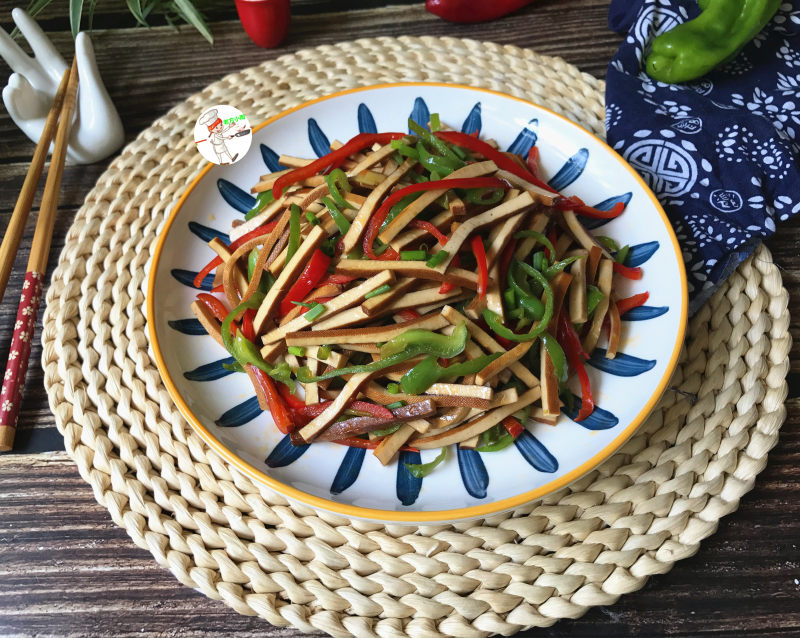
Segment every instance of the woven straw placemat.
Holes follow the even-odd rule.
[[[260,616],[273,624],[343,636],[479,636],[516,631],[582,615],[590,606],[611,604],[621,595],[641,588],[650,575],[667,572],[676,560],[690,556],[751,488],[784,421],[789,346],[787,294],[769,252],[763,247],[741,266],[689,325],[687,346],[669,390],[651,417],[618,454],[576,483],[524,509],[480,521],[433,527],[384,526],[352,521],[291,504],[234,470],[190,430],[166,392],[149,351],[143,312],[147,262],[169,209],[204,163],[190,141],[194,118],[209,104],[232,103],[256,122],[313,97],[356,86],[395,81],[450,81],[494,89],[536,101],[603,135],[603,83],[558,60],[509,46],[436,38],[379,38],[300,51],[226,77],[174,108],[124,149],[89,194],[72,227],[49,291],[43,329],[45,384],[67,450],[113,520],[184,584],[225,602],[240,613]]]

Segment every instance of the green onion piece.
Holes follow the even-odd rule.
[[[601,301],[605,296],[599,288],[591,284],[587,285],[587,311],[588,315],[592,314]]]
[[[380,430],[375,430],[370,433],[378,437],[386,436],[394,433],[400,428],[401,424],[397,423]]]
[[[335,257],[335,247],[338,240],[337,236],[334,234],[329,237],[322,242],[320,249],[324,254],[330,257]]]
[[[310,211],[306,211],[305,216],[308,222],[313,225],[318,225],[321,223],[319,219]]]
[[[339,230],[342,234],[346,234],[350,227],[350,222],[340,211],[334,202],[328,197],[323,197],[321,201],[326,206],[330,213],[330,214]]]
[[[336,205],[339,209],[352,208],[354,207],[343,197],[342,192],[350,192],[352,189],[347,176],[342,170],[337,168],[323,178],[329,188],[330,195]]]
[[[387,405],[386,408],[392,410],[402,407],[407,406],[406,402],[401,400],[402,401],[397,401]]]
[[[418,478],[423,478],[428,475],[440,464],[445,460],[447,453],[447,449],[443,447],[441,451],[433,461],[423,464],[413,464],[405,463],[405,466],[413,477]]]
[[[617,252],[620,248],[619,244],[613,239],[607,236],[596,236],[595,238],[598,243],[605,248],[610,252]]]
[[[445,250],[440,250],[429,258],[426,263],[426,266],[430,268],[435,268],[439,265],[449,257],[449,252]]]
[[[324,345],[318,348],[317,357],[320,360],[326,360],[330,356],[331,352],[331,346]]]
[[[401,251],[400,254],[401,260],[410,261],[419,261],[426,260],[428,257],[427,252],[423,250],[409,250],[405,251]]]
[[[620,264],[624,265],[626,261],[630,251],[630,245],[626,245],[617,252],[615,256],[615,260]]]
[[[284,263],[288,264],[290,260],[294,255],[299,247],[301,238],[300,233],[300,218],[301,210],[297,204],[292,204],[290,208],[289,231],[289,238],[287,246],[286,262]]]
[[[256,202],[252,208],[245,214],[245,221],[246,221],[254,217],[262,211],[266,206],[274,201],[272,190],[270,189],[257,194]]]
[[[308,311],[303,315],[308,322],[313,321],[326,311],[325,305],[317,302],[314,302]]]
[[[392,394],[396,394],[400,393],[400,387],[398,383],[390,382],[392,383],[388,383],[386,389],[388,393]]]
[[[430,129],[433,133],[439,131],[441,126],[440,122],[440,118],[438,113],[431,113],[430,116]]]
[[[314,303],[310,302],[292,301],[291,303],[298,306],[302,306],[310,309]]]
[[[303,347],[297,346],[289,346],[287,350],[289,354],[301,357],[305,356],[307,350]]]
[[[384,284],[378,288],[364,295],[364,299],[369,299],[385,293],[391,290],[391,284]]]
[[[518,239],[530,237],[535,238],[537,242],[543,244],[550,252],[551,257],[555,255],[555,250],[553,245],[545,235],[539,232],[531,230],[524,230],[518,231],[513,236]]]

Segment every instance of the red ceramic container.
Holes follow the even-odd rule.
[[[253,42],[263,48],[273,48],[279,46],[287,34],[290,22],[290,0],[235,0],[237,11],[244,29]]]

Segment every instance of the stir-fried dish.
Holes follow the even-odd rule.
[[[432,463],[407,466],[414,476],[424,476],[443,460],[450,443],[491,453],[509,446],[531,420],[554,425],[563,407],[580,422],[595,410],[591,385],[584,364],[602,338],[607,341],[605,357],[614,358],[620,341],[621,315],[646,301],[647,292],[620,300],[615,291],[615,275],[638,280],[642,270],[624,265],[629,249],[605,237],[592,237],[581,224],[581,218],[614,218],[623,212],[623,203],[601,211],[558,193],[540,178],[537,146],[524,157],[500,151],[495,142],[444,128],[434,114],[427,129],[410,120],[411,135],[397,132],[358,135],[318,160],[281,156],[285,170],[266,175],[255,186],[256,204],[230,232],[230,246],[216,239],[209,243],[217,255],[197,276],[196,286],[215,271],[213,290],[199,295],[191,307],[210,335],[235,358],[231,368],[249,375],[261,406],[296,446],[322,441],[369,449],[386,465],[402,450],[443,449]],[[581,390],[578,397],[568,387],[573,374]]]

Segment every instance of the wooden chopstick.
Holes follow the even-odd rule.
[[[31,207],[37,186],[43,170],[49,148],[57,127],[59,115],[61,111],[71,70],[67,69],[64,73],[48,115],[40,138],[35,150],[26,176],[9,223],[0,246],[0,301],[2,301],[18,248]]]
[[[46,269],[63,173],[66,153],[78,86],[77,59],[73,59],[56,133],[54,147],[45,185],[24,281],[7,364],[0,395],[0,451],[6,451],[12,448],[25,380],[36,318],[42,290],[43,277]]]

